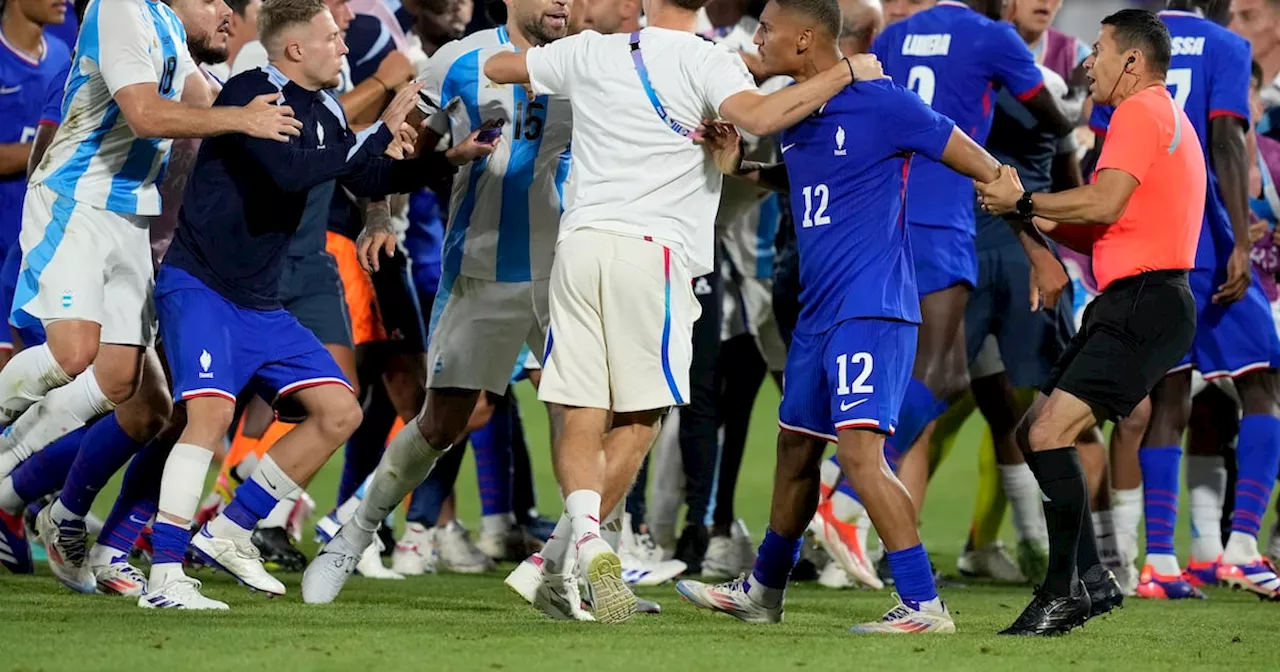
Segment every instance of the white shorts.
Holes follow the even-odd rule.
[[[1006,369],[1002,359],[997,338],[990,334],[985,337],[982,346],[974,360],[969,366],[970,379],[975,380],[1006,372]]]
[[[724,341],[749,333],[756,342],[759,351],[770,372],[781,372],[785,367],[787,349],[774,315],[772,304],[772,280],[752,277],[736,277],[726,269],[723,274],[724,282],[723,318],[721,336]]]
[[[543,353],[550,320],[548,316],[548,279],[528,282],[501,282],[458,276],[450,282],[443,278],[437,293],[428,330],[428,387],[489,391],[499,395],[505,394],[523,345],[527,344],[535,358]]]
[[[692,280],[680,259],[661,243],[588,229],[575,231],[558,242],[550,289],[551,326],[538,399],[563,405],[607,409],[620,412],[655,410],[686,404],[689,397],[689,371],[692,355],[692,330],[701,310],[692,289]]]
[[[10,321],[20,327],[63,320],[84,320],[101,325],[101,343],[150,347],[155,335],[154,281],[149,234],[149,218],[99,209],[60,195],[41,183],[29,186],[23,206],[23,223],[19,241],[24,254]]]

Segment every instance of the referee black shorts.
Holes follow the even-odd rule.
[[[1090,303],[1084,314],[1081,327],[1055,365],[1042,391],[1046,396],[1058,388],[1090,404],[1097,413],[1104,411],[1113,420],[1128,416],[1157,383],[1180,361],[1192,344],[1196,326],[1196,310],[1185,270],[1149,271],[1115,281]]]

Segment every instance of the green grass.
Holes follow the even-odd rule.
[[[664,614],[638,617],[619,627],[547,621],[501,585],[507,566],[488,576],[437,575],[397,582],[353,578],[335,605],[305,606],[298,597],[299,575],[282,575],[291,594],[271,601],[248,593],[224,576],[201,571],[208,595],[231,603],[231,613],[144,612],[128,599],[71,595],[44,571],[35,577],[0,576],[0,670],[343,670],[593,670],[730,669],[734,670],[877,669],[1143,669],[1274,668],[1279,605],[1216,589],[1204,603],[1130,602],[1125,609],[1067,637],[1045,641],[1010,640],[993,634],[1010,623],[1030,597],[1030,588],[977,585],[943,591],[961,632],[951,637],[853,637],[844,631],[851,623],[876,618],[893,603],[888,594],[859,590],[832,592],[811,584],[792,587],[784,625],[748,626],[726,616],[695,611],[667,587],[641,590],[642,595],[662,602]],[[922,534],[940,567],[952,568],[968,527],[976,472],[975,445],[979,424],[970,422],[954,452],[935,477],[925,508]],[[740,514],[758,535],[766,519],[772,479],[777,392],[766,388],[757,406],[737,499]],[[520,391],[545,514],[558,510],[546,447],[545,417],[526,385]],[[469,522],[479,519],[474,471],[469,460],[459,484],[460,515]],[[323,507],[331,505],[340,465],[337,459],[322,472],[310,490]],[[114,486],[99,499],[99,510],[109,507]]]

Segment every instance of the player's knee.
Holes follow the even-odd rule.
[[[1046,415],[1031,421],[1027,433],[1027,441],[1031,450],[1043,450],[1072,445],[1077,437],[1079,432],[1065,433],[1063,427]]]
[[[327,441],[337,444],[342,442],[349,438],[362,421],[363,415],[361,409],[354,396],[350,394],[336,394],[314,415],[320,430],[325,437]]]
[[[99,344],[90,339],[74,337],[56,339],[50,338],[47,344],[54,359],[66,374],[71,377],[77,376],[89,368],[94,362],[99,350]]]
[[[841,467],[857,482],[874,477],[882,470],[887,470],[888,466],[883,457],[883,449],[871,447],[842,444],[837,449],[838,457]]]
[[[203,446],[212,446],[222,441],[233,420],[235,409],[234,404],[221,399],[208,399],[194,398],[186,403],[185,426],[181,436],[182,442]],[[198,403],[203,401],[209,403]]]

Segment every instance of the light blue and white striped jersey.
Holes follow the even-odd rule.
[[[491,55],[514,50],[505,27],[482,31],[440,47],[427,64],[419,108],[431,118],[431,129],[457,143],[487,120],[503,119],[503,140],[492,155],[456,173],[443,249],[443,277],[463,276],[506,283],[549,278],[562,209],[564,184],[570,170],[569,145],[572,129],[571,106],[566,98],[543,96],[531,97],[524,86],[495,84],[483,76],[483,64]]]
[[[136,84],[153,84],[162,98],[180,100],[186,77],[197,70],[187,50],[186,34],[178,17],[168,6],[154,0],[91,0],[84,17],[62,103],[63,119],[48,150],[31,181],[44,184],[57,193],[81,203],[116,212],[152,216],[161,214],[161,200],[156,184],[163,176],[168,159],[171,139],[139,138],[128,125],[113,97],[122,88]]]

